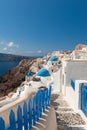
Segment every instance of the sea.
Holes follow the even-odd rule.
[[[8,71],[14,67],[16,67],[19,63],[19,61],[0,61],[0,76],[2,76],[8,72]]]

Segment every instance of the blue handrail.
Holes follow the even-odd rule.
[[[42,114],[50,105],[51,91],[52,87],[50,85],[49,90],[47,87],[46,90],[39,90],[34,97],[34,98],[29,100],[27,104],[25,101],[22,108],[19,104],[17,110],[17,119],[15,118],[15,114],[13,110],[10,111],[9,118],[9,126],[5,127],[5,122],[1,116],[0,119],[0,130],[22,130],[23,126],[24,128],[24,130],[29,130],[33,127],[32,126],[36,124],[36,123],[42,115]]]

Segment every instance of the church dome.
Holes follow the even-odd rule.
[[[54,56],[50,57],[48,61],[55,62],[53,61],[58,61],[58,57],[57,56]]]
[[[42,76],[43,77],[50,76],[50,74],[48,70],[44,68],[40,69],[37,73],[37,76]]]
[[[33,74],[31,72],[27,72],[26,75],[27,77],[31,77]]]

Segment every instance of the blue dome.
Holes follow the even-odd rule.
[[[59,58],[55,56],[51,56],[53,57],[50,57],[48,61],[57,61],[58,59]]]
[[[26,76],[31,77],[33,74],[31,72],[27,72],[26,75]]]
[[[50,76],[50,74],[48,70],[43,68],[44,69],[40,69],[37,73],[37,76],[42,76],[43,77]]]

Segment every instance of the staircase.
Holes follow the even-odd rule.
[[[79,113],[76,113],[68,104],[65,100],[62,94],[60,93],[55,93],[53,94],[52,95],[51,100],[51,104],[54,108],[55,109],[56,117],[57,122],[58,130],[87,130],[87,125],[86,123],[82,118]]]

